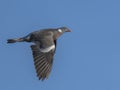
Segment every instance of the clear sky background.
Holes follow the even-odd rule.
[[[120,90],[120,0],[0,0],[0,60],[0,90]],[[48,80],[43,81],[39,81],[36,75],[34,66],[33,62],[32,53],[30,47],[31,43],[23,43],[7,44],[6,41],[9,38],[13,38],[20,37],[24,36],[33,31],[38,30],[44,28],[55,28],[62,26],[66,26],[73,31],[70,33],[66,33],[58,39],[57,50],[54,60],[53,68]]]

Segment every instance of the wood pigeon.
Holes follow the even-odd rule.
[[[47,79],[50,73],[52,67],[54,54],[55,54],[56,46],[56,41],[58,38],[59,37],[64,33],[67,32],[71,32],[71,30],[70,30],[66,27],[62,27],[58,28],[52,28],[44,29],[36,31],[33,32],[24,37],[20,38],[13,39],[9,39],[8,38],[7,43],[24,42],[24,41],[27,42],[33,42],[34,44],[35,45],[31,45],[31,48],[34,60],[34,63],[37,75],[39,79],[40,81],[40,79],[43,80],[46,78]]]

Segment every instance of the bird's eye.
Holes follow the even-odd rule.
[[[57,30],[61,33],[62,33],[62,30],[60,29]]]

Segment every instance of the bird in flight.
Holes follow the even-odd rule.
[[[20,38],[10,39],[7,40],[7,43],[23,42],[32,42],[35,44],[31,45],[32,55],[33,53],[34,64],[38,78],[42,80],[47,79],[50,73],[52,68],[53,60],[56,49],[56,43],[57,45],[56,41],[63,33],[67,32],[71,32],[71,30],[66,27],[62,27],[58,28],[52,28],[44,29],[36,31],[33,32],[24,37]]]

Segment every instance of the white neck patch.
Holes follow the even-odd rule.
[[[62,33],[62,30],[60,29],[57,30],[61,33]]]

